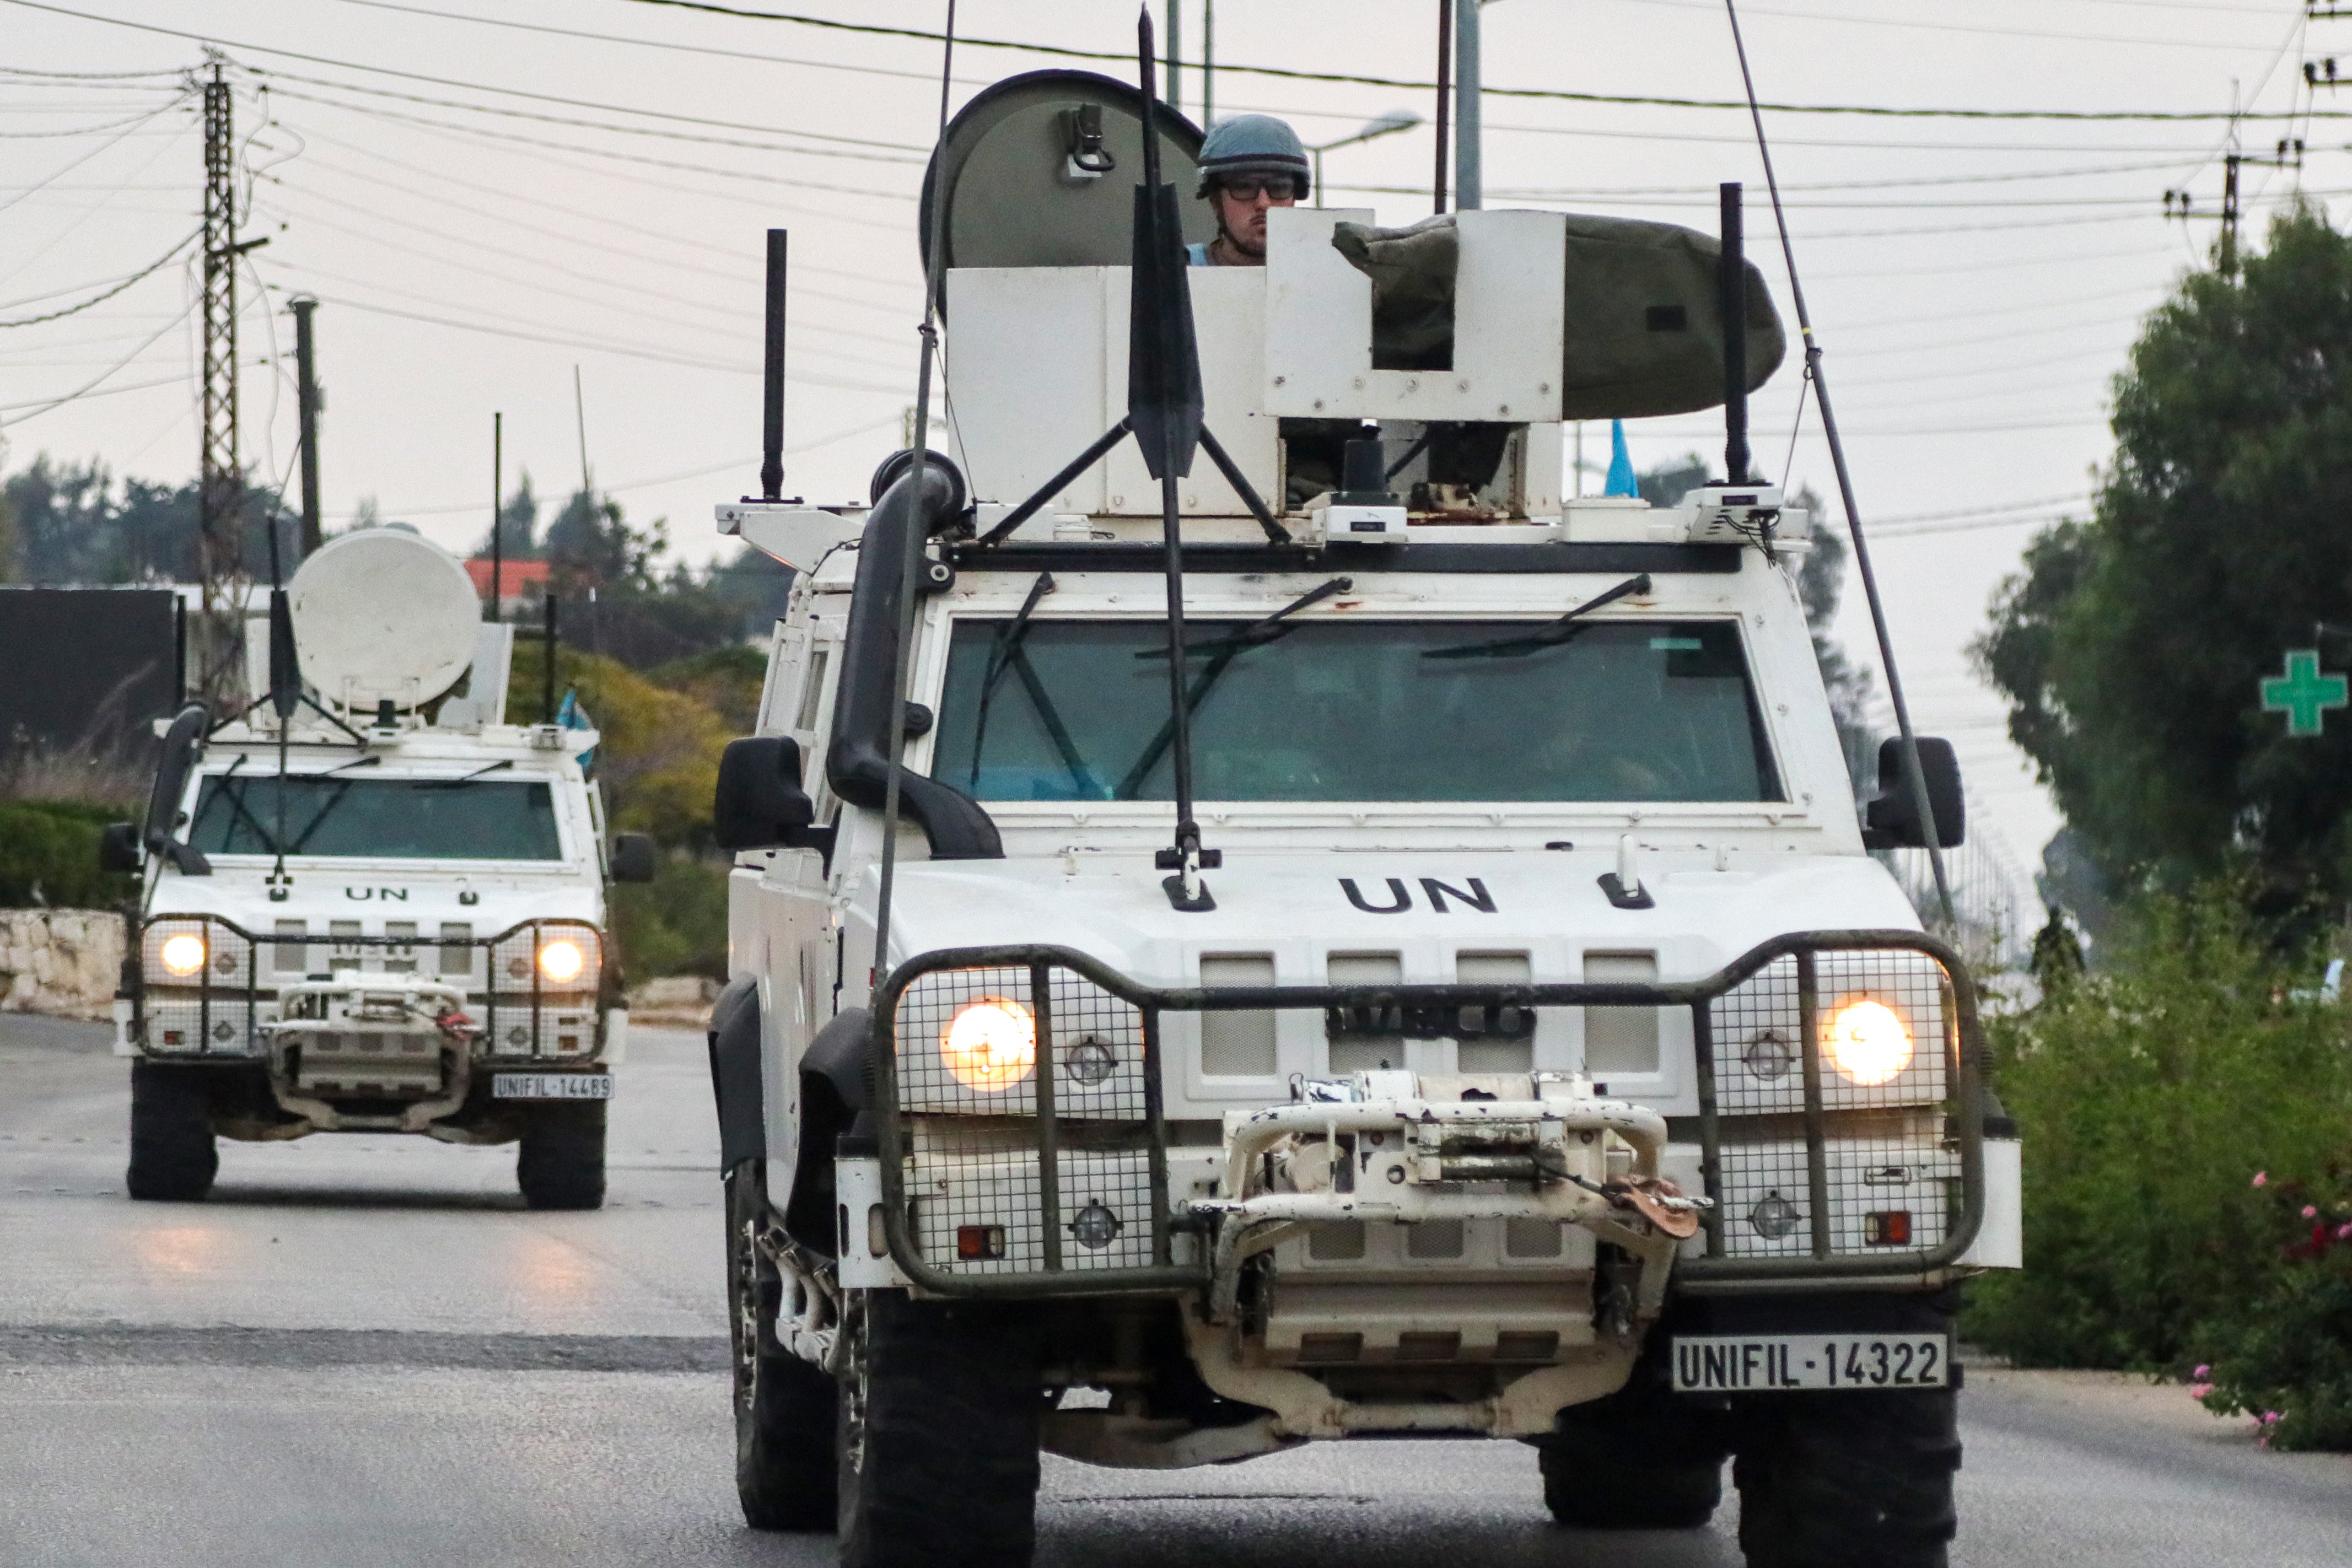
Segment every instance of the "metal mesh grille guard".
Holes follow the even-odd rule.
[[[906,962],[886,980],[873,1009],[884,1223],[893,1258],[918,1286],[944,1295],[1003,1297],[1165,1291],[1206,1286],[1208,1264],[1176,1260],[1175,1233],[1194,1224],[1170,1211],[1160,1016],[1169,1011],[1402,1009],[1430,1017],[1477,1009],[1585,1007],[1685,1009],[1692,1019],[1706,1214],[1704,1256],[1681,1260],[1676,1273],[1686,1284],[1771,1281],[1822,1285],[1927,1274],[1955,1263],[1974,1239],[1984,1208],[1982,1047],[1976,995],[1964,961],[1947,945],[1916,931],[1826,931],[1774,938],[1704,979],[1677,983],[1150,988],[1078,952],[1043,945],[938,950]],[[948,1062],[948,1028],[963,1008],[994,999],[1027,1009],[1039,1070],[1003,1084]],[[1868,1084],[1824,1062],[1824,1029],[1868,1026],[1871,1006],[1895,1012],[1915,1042],[1908,1062]],[[1909,1231],[1896,1243],[1872,1226],[1900,1204]],[[979,1242],[960,1257],[960,1231]]]
[[[157,1056],[247,1055],[257,1035],[262,995],[313,971],[312,955],[324,948],[329,956],[315,968],[331,972],[331,955],[338,949],[396,954],[417,966],[416,972],[459,987],[478,1010],[484,1053],[524,1057],[549,1056],[544,1014],[593,1009],[604,979],[604,935],[589,922],[559,918],[525,921],[492,936],[463,938],[422,935],[394,937],[322,933],[253,935],[218,915],[156,915],[140,927],[141,985],[133,989],[133,1037]],[[561,934],[580,942],[586,960],[577,979],[561,986],[544,977],[535,960],[541,941]],[[163,943],[185,932],[205,943],[205,963],[197,974],[173,977],[159,962]]]

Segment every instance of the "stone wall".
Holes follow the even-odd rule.
[[[0,1011],[33,1012],[98,1020],[110,1019],[124,952],[123,923],[120,915],[101,910],[0,910]]]

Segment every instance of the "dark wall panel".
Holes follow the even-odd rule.
[[[174,595],[168,590],[68,589],[0,587],[0,755],[26,746],[114,752],[148,737],[152,719],[173,712],[178,701]]]

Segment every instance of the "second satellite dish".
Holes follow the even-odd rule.
[[[373,528],[344,535],[329,542],[305,560],[289,585],[290,608],[303,678],[321,699],[350,713],[373,714],[387,700],[397,712],[415,709],[449,691],[471,665],[481,610],[466,568],[442,549],[411,532]]]

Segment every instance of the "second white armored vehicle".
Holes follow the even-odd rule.
[[[510,724],[505,710],[515,627],[483,621],[466,570],[449,555],[415,534],[387,528],[338,537],[303,563],[270,621],[251,622],[247,664],[255,700],[222,721],[191,704],[167,727],[146,821],[109,830],[109,863],[142,873],[116,1017],[118,1054],[131,1058],[131,1196],[146,1200],[203,1197],[217,1172],[216,1137],[269,1142],[331,1132],[401,1132],[463,1145],[520,1142],[517,1177],[533,1207],[594,1208],[604,1200],[606,1106],[628,1022],[610,936],[609,883],[651,876],[653,843],[624,834],[608,848],[601,792],[583,766],[599,740],[594,730],[558,725],[551,678],[540,723]]]
[[[729,1199],[740,1494],[755,1526],[837,1530],[856,1566],[1027,1562],[1040,1452],[1151,1469],[1235,1461],[1314,1440],[1404,1436],[1531,1442],[1557,1519],[1579,1526],[1695,1527],[1715,1511],[1730,1457],[1756,1568],[1931,1568],[1954,1531],[1956,1288],[1970,1270],[2018,1261],[2016,1143],[1988,1108],[1972,980],[1866,849],[1926,841],[1914,795],[1891,789],[1859,821],[1794,580],[1809,525],[1738,469],[1676,510],[1561,495],[1561,422],[1655,393],[1656,362],[1598,360],[1652,332],[1673,375],[1725,359],[1705,235],[1497,210],[1398,236],[1344,209],[1273,211],[1266,267],[1160,270],[1169,225],[1131,242],[1144,99],[1105,78],[1053,71],[1000,85],[966,108],[934,160],[953,424],[945,455],[886,462],[869,510],[755,500],[719,507],[721,527],[800,569],[753,737],[731,747],[719,786],[734,971],[711,1030]],[[1449,340],[1407,367],[1388,365],[1380,266],[1437,236]],[[1140,437],[1183,399],[1185,336],[1165,292],[1188,289],[1208,462],[1155,476]],[[1735,251],[1721,299],[1766,370],[1778,328]],[[1161,110],[1172,222],[1203,238],[1190,193],[1198,134]],[[1961,796],[1944,746],[1919,750],[1941,841],[1957,842]],[[1310,482],[1338,421],[1340,481]]]

